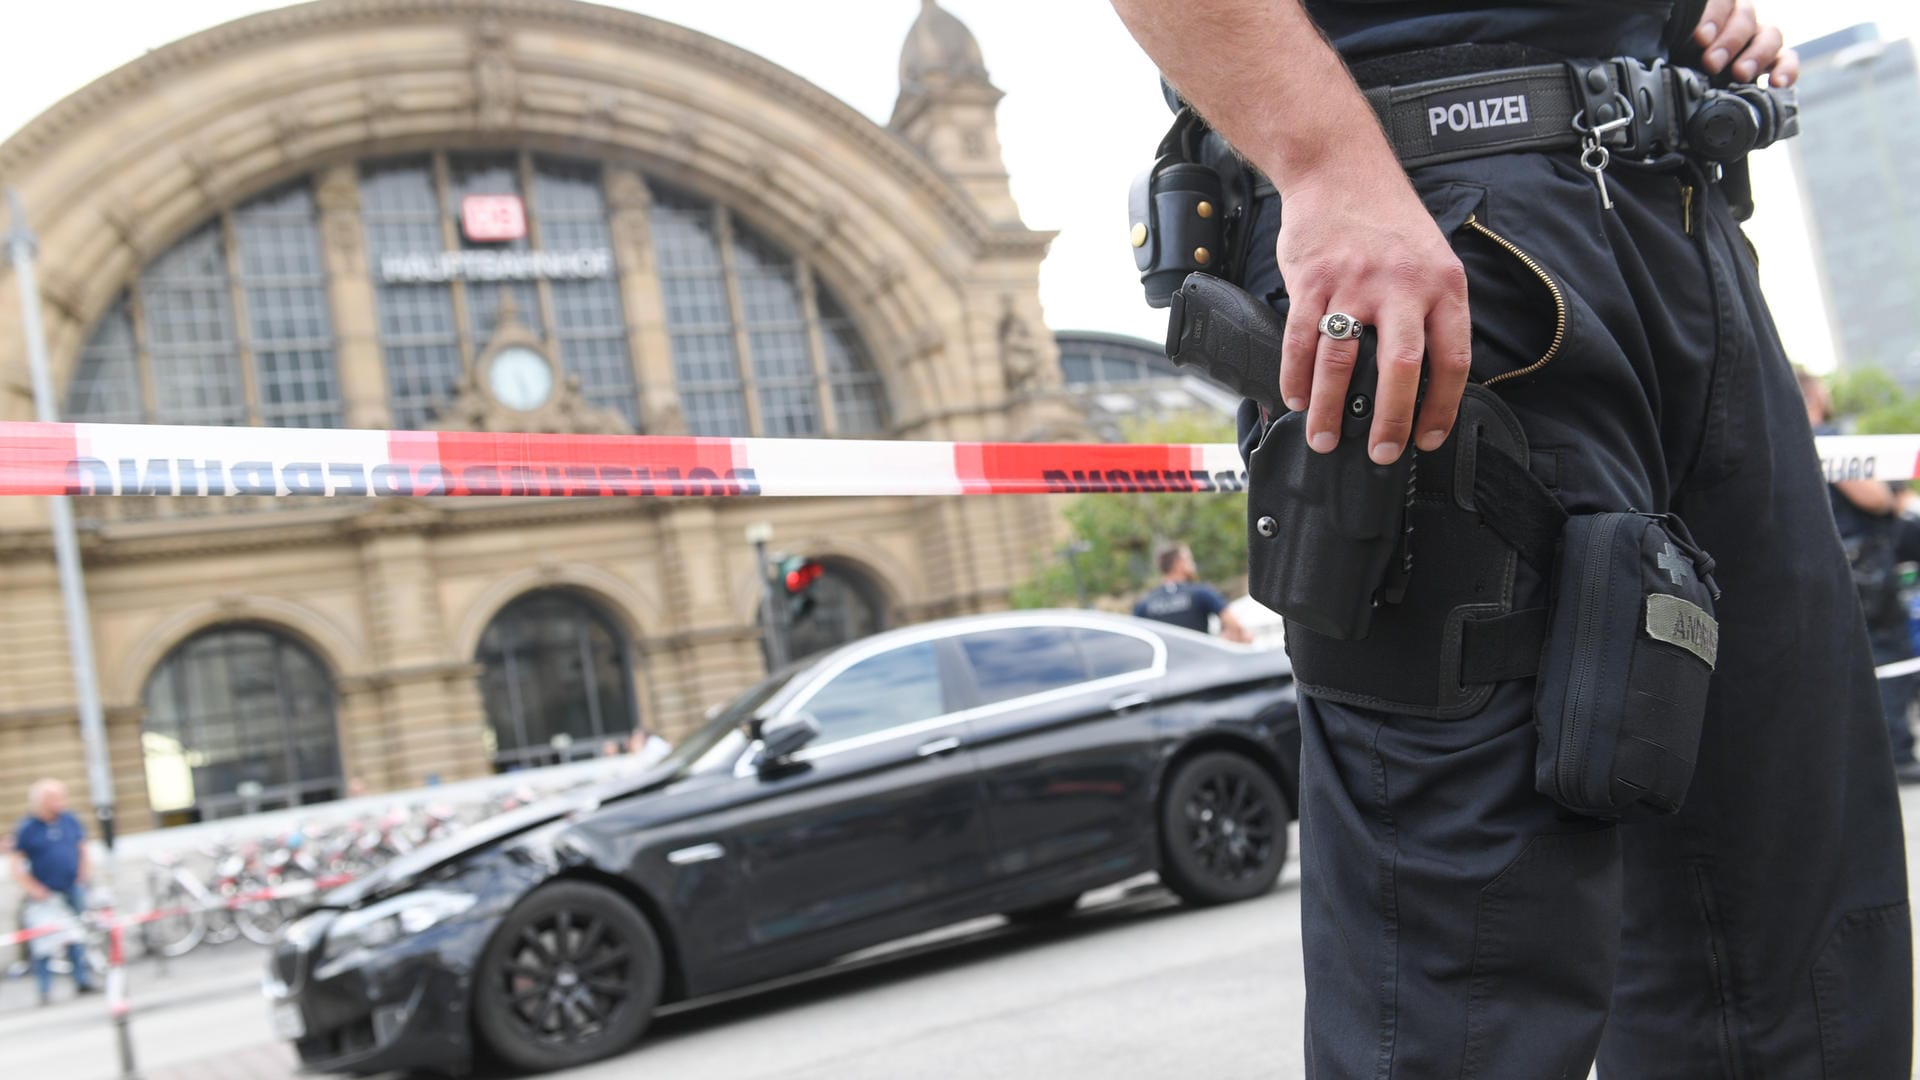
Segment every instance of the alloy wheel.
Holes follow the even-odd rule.
[[[1237,882],[1262,871],[1271,859],[1277,822],[1270,802],[1262,797],[1244,772],[1223,770],[1209,773],[1195,785],[1182,807],[1190,850],[1199,868],[1224,882]]]
[[[610,1017],[631,997],[632,952],[605,918],[563,907],[545,913],[523,927],[505,954],[498,974],[505,982],[509,1011],[530,1038],[543,1043],[571,1043],[591,1038],[604,1031]]]

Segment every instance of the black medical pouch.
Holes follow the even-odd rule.
[[[1577,813],[1611,821],[1626,821],[1674,812],[1681,805],[1693,774],[1718,645],[1712,560],[1698,548],[1678,517],[1627,512],[1569,517],[1558,550],[1549,620],[1536,689],[1535,712],[1539,733],[1536,769],[1537,790]]]

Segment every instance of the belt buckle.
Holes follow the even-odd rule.
[[[1669,106],[1671,99],[1670,70],[1662,60],[1649,66],[1627,56],[1575,66],[1575,86],[1581,106],[1574,117],[1574,127],[1583,137],[1614,152],[1641,158],[1655,157],[1675,141]]]
[[[1646,65],[1633,58],[1622,57],[1612,62],[1617,78],[1617,92],[1628,102],[1633,120],[1624,130],[1626,138],[1616,149],[1644,158],[1650,158],[1677,149],[1679,126],[1672,109],[1673,100],[1672,71],[1666,61],[1657,59]]]

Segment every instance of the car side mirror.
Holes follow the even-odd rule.
[[[818,722],[810,715],[801,712],[776,726],[762,727],[761,738],[763,746],[762,761],[767,764],[776,764],[782,762],[819,736],[820,730]]]

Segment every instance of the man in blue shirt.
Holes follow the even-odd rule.
[[[64,784],[50,778],[33,784],[29,794],[29,813],[16,829],[13,875],[30,906],[58,897],[77,915],[86,909],[82,889],[91,874],[82,823],[65,809],[66,791]],[[67,948],[78,993],[93,993],[83,947],[76,942]],[[52,987],[50,958],[36,951],[32,964],[42,1005],[50,1003]]]
[[[1219,616],[1223,636],[1232,641],[1249,642],[1252,636],[1227,609],[1227,603],[1220,593],[1208,586],[1195,581],[1197,566],[1187,545],[1175,545],[1162,551],[1157,559],[1163,576],[1162,584],[1135,603],[1134,616],[1165,622],[1201,633],[1210,633],[1210,616]]]

